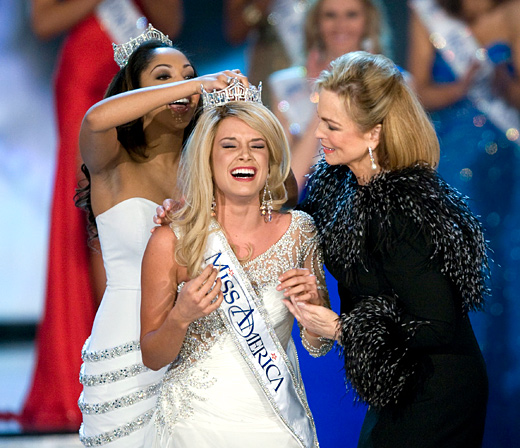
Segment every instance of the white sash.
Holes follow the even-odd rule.
[[[147,20],[138,9],[131,0],[105,0],[96,7],[96,15],[102,27],[114,43],[119,44],[125,43],[141,34],[146,28],[148,24]]]
[[[237,348],[248,365],[276,413],[298,441],[303,448],[319,447],[317,440],[313,418],[294,368],[279,341],[269,320],[268,314],[258,299],[240,264],[236,258],[218,224],[213,223],[210,228],[210,233],[204,258],[205,265],[212,264],[220,269],[220,275],[224,300],[218,311]]]
[[[481,67],[476,75],[467,95],[469,99],[477,109],[487,116],[499,129],[505,133],[510,129],[520,130],[520,115],[518,111],[492,92],[491,88],[494,69],[493,64],[487,55],[486,51],[482,49],[467,26],[461,21],[450,16],[433,0],[411,0],[411,5],[431,34],[431,39],[442,56],[457,77],[463,77],[478,56]]]
[[[312,81],[308,79],[305,67],[301,66],[297,66],[277,71],[271,74],[268,79],[268,84],[279,104],[279,109],[286,118],[292,135],[302,135],[309,125],[316,112],[316,106],[311,100],[313,90],[311,85]]]
[[[278,0],[273,2],[272,12],[275,29],[288,55],[292,65],[303,65],[305,60],[303,44],[304,40],[304,27],[306,14],[309,4],[309,0]]]

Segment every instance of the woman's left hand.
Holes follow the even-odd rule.
[[[321,305],[322,301],[318,293],[316,276],[311,274],[309,269],[303,268],[294,268],[283,273],[279,278],[280,284],[275,288],[279,291],[284,291],[284,297],[293,299],[295,302],[306,301],[317,305]]]
[[[330,309],[322,306],[300,301],[298,302],[292,298],[290,299],[285,299],[284,303],[300,324],[311,334],[321,336],[332,340],[336,339],[338,322],[338,315]]]

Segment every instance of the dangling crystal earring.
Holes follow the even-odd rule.
[[[212,217],[216,217],[216,201],[214,195],[213,197],[211,207],[211,215]]]
[[[260,207],[260,213],[262,217],[263,215],[265,223],[271,222],[272,218],[272,213],[273,209],[272,202],[272,197],[271,192],[268,185],[268,181],[266,178],[266,181],[263,192],[262,203]],[[268,195],[268,200],[267,198]]]
[[[372,170],[376,170],[377,168],[373,154],[373,151],[371,147],[368,147],[369,157],[371,162],[371,166]]]

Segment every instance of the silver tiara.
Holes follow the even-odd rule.
[[[239,101],[254,102],[262,104],[261,95],[262,87],[262,83],[260,82],[257,87],[250,84],[248,89],[243,84],[239,82],[237,78],[233,78],[233,79],[229,86],[224,89],[218,91],[208,92],[204,89],[203,85],[201,85],[202,98],[203,102],[203,109],[206,110],[212,109],[216,107],[221,106],[233,101]]]
[[[131,54],[143,43],[152,40],[157,40],[173,47],[173,44],[169,37],[149,24],[147,28],[143,33],[127,42],[119,45],[113,43],[114,57],[115,62],[122,68],[126,65]]]

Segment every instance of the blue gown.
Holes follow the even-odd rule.
[[[470,198],[469,205],[476,214],[480,216],[491,248],[492,270],[490,285],[493,293],[488,299],[487,312],[472,316],[473,325],[487,362],[490,384],[486,438],[495,441],[502,440],[505,444],[514,439],[507,422],[520,421],[520,413],[511,394],[511,390],[520,390],[520,357],[518,347],[520,336],[517,323],[520,318],[520,310],[517,304],[520,286],[520,140],[512,141],[467,99],[462,99],[449,107],[430,113],[437,131],[441,148],[439,172],[446,181]],[[438,83],[455,81],[455,76],[441,56],[437,53],[433,68],[433,80]],[[510,74],[512,69],[503,46],[494,48],[500,56],[506,56],[502,63],[507,63]],[[493,54],[493,49],[488,48],[489,55]],[[502,417],[509,414],[507,420]]]

